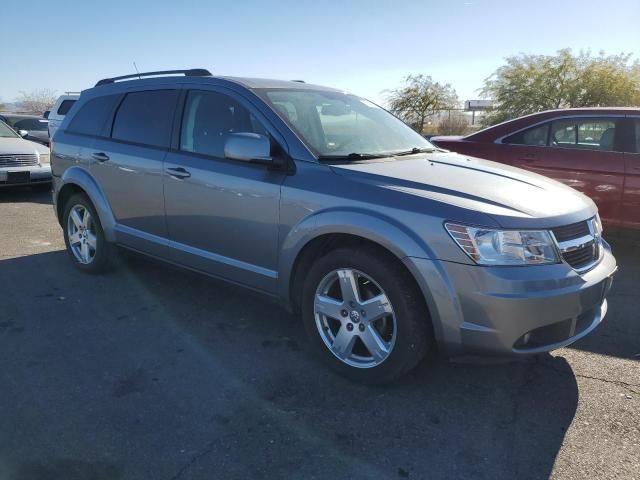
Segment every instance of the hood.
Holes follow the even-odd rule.
[[[0,137],[0,155],[15,154],[34,154],[36,153],[45,154],[49,153],[49,148],[43,145],[30,141],[25,140],[21,138],[10,138]]]
[[[555,181],[534,173],[493,162],[452,153],[433,153],[366,162],[332,165],[332,169],[339,174],[349,176],[354,180],[428,199],[465,209],[484,213],[490,216],[501,226],[507,228],[528,228],[551,227],[578,222],[595,215],[597,209],[591,200],[579,192]]]

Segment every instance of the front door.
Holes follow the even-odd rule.
[[[170,242],[170,257],[178,263],[268,292],[276,290],[280,191],[285,175],[282,171],[270,170],[266,166],[225,159],[223,146],[229,133],[249,132],[270,135],[264,119],[245,99],[230,92],[209,90],[205,91],[192,90],[186,96],[178,144],[166,157],[164,181],[166,220]]]

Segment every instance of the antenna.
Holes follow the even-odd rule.
[[[140,73],[138,69],[135,61],[133,61],[134,68],[139,77],[140,78],[141,78]]]

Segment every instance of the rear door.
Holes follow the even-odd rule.
[[[277,276],[277,264],[280,192],[285,173],[262,165],[227,159],[224,155],[225,140],[230,133],[250,132],[269,136],[275,146],[278,134],[254,106],[243,97],[233,92],[221,89],[191,90],[186,97],[181,123],[181,131],[174,141],[176,147],[166,156],[164,181],[166,214],[172,260],[184,265],[265,291],[275,292]]]
[[[108,138],[97,138],[90,153],[93,160],[91,170],[107,198],[116,220],[116,236],[119,243],[150,254],[162,257],[166,256],[167,232],[164,214],[163,179],[163,163],[170,144],[173,119],[180,91],[173,89],[154,89],[128,92],[121,101],[115,112]]]
[[[626,178],[621,211],[622,221],[622,225],[626,233],[631,233],[635,236],[640,236],[640,117],[630,117],[628,119],[628,128],[625,135],[627,139],[626,143],[627,147],[625,153]]]

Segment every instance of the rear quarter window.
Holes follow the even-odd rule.
[[[86,135],[99,136],[104,136],[105,124],[110,117],[118,102],[122,95],[108,95],[91,99],[86,102],[72,118],[66,130],[67,132]]]
[[[77,100],[63,100],[63,101],[58,108],[56,112],[57,114],[62,116],[66,115],[76,101]]]

